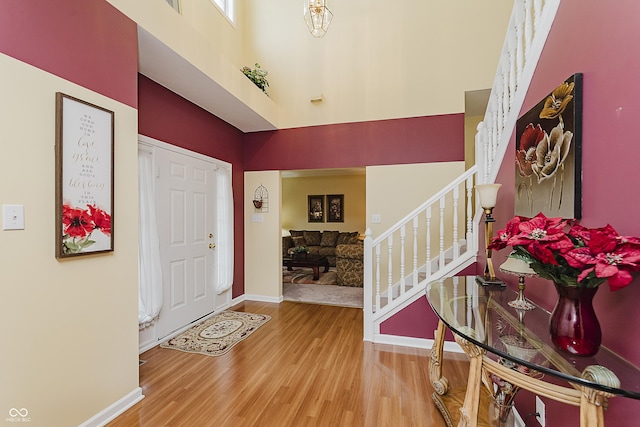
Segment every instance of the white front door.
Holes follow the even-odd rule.
[[[156,162],[158,174],[157,183],[158,221],[163,282],[163,303],[157,326],[157,336],[161,338],[214,311],[216,307],[216,296],[214,279],[215,263],[215,242],[214,227],[216,179],[214,163],[206,161],[199,156],[193,156],[164,149],[156,149]]]

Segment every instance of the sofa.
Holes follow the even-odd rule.
[[[364,245],[360,242],[355,244],[345,244],[337,245],[336,250],[336,263],[337,285],[341,286],[356,287],[364,287]]]
[[[290,236],[284,236],[282,244],[283,256],[286,257],[289,253],[289,249],[297,247],[305,247],[310,254],[317,255],[326,256],[331,267],[336,267],[336,246],[344,244],[359,244],[358,232],[319,231],[301,230],[290,230]]]

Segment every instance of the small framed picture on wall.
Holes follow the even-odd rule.
[[[327,195],[327,222],[344,222],[344,195]]]
[[[308,222],[325,222],[324,215],[324,195],[308,195]]]

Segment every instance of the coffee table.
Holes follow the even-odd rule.
[[[293,267],[304,267],[313,269],[313,280],[319,280],[319,267],[324,265],[324,271],[322,272],[327,272],[329,269],[329,264],[328,260],[326,256],[314,255],[306,254],[306,255],[291,257],[283,257],[283,266],[287,267],[287,271],[291,271]]]

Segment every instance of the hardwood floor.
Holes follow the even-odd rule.
[[[147,362],[140,367],[140,384],[146,397],[111,423],[109,427],[132,426],[154,427],[159,426],[331,426],[421,426],[438,427],[446,425],[431,399],[433,390],[428,380],[428,350],[417,349],[363,342],[363,313],[360,309],[286,302],[280,304],[253,302],[245,302],[235,306],[231,310],[271,315],[272,319],[225,355],[214,357],[155,347],[139,356]],[[452,358],[444,365],[444,372],[453,385],[465,383],[468,364],[464,355],[448,355]]]

